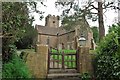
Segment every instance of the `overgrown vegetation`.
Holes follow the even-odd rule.
[[[82,74],[81,73],[80,78],[82,80],[92,80],[92,76],[88,73],[87,72]]]
[[[8,62],[4,64],[3,63],[2,73],[2,77],[5,78],[10,78],[8,79],[13,78],[15,79],[13,80],[16,80],[16,78],[30,78],[31,76],[31,75],[28,68],[27,67],[24,61],[18,56],[17,57],[16,51],[16,47],[13,45],[11,45],[10,48],[11,50],[9,51],[13,54],[11,54],[11,59],[8,61],[10,62]]]
[[[26,48],[30,47],[33,43],[33,39],[35,36],[36,32],[33,27],[32,24],[33,20],[34,22],[34,17],[30,17],[29,15],[30,11],[28,8],[28,3],[30,8],[31,6],[32,11],[36,12],[40,13],[39,12],[36,8],[36,2],[3,2],[2,5],[2,28],[3,32],[2,43],[2,55],[3,67],[2,71],[3,73],[1,77],[11,79],[9,78],[14,78],[13,80],[17,80],[16,78],[30,78],[31,76],[27,67],[25,64],[25,63],[21,58],[17,56],[17,51],[16,53],[17,48]]]
[[[2,5],[2,26],[3,34],[3,38],[2,43],[3,41],[2,48],[3,58],[3,62],[8,62],[11,54],[10,53],[10,47],[8,46],[13,45],[15,45],[16,42],[16,46],[19,48],[26,48],[30,47],[33,43],[33,40],[36,34],[36,30],[35,32],[33,25],[32,27],[32,22],[34,21],[34,17],[30,17],[29,14],[30,11],[27,6],[29,3],[29,6],[31,6],[34,11],[35,9],[34,13],[37,9],[36,8],[36,3],[34,2],[28,2],[28,3],[26,2],[3,2]],[[37,12],[39,12],[38,10]]]
[[[97,50],[97,56],[95,60],[95,67],[94,65],[95,71],[95,75],[97,79],[98,80],[104,79],[105,80],[119,80],[120,78],[120,25],[118,24],[119,25],[114,25],[110,28],[109,33],[105,38],[101,41]]]
[[[26,66],[24,61],[17,56],[13,56],[11,60],[6,64],[3,65],[3,69],[2,76],[4,78],[14,78],[14,80],[16,80],[18,78],[31,78],[31,75],[29,71],[27,66]]]
[[[37,34],[37,32],[34,28],[33,26],[29,26],[25,28],[25,33],[23,37],[24,38],[22,38],[15,42],[15,44],[17,47],[17,49],[21,49],[34,48]]]

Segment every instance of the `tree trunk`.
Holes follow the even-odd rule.
[[[98,17],[99,29],[99,42],[105,35],[104,22],[103,19],[103,11],[102,2],[98,2]]]

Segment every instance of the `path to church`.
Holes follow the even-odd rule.
[[[62,69],[53,69],[49,70],[48,78],[50,78],[50,80],[80,80],[79,76],[80,74],[75,71],[77,70],[71,69],[64,69],[66,70]],[[62,66],[62,65],[57,63],[57,62],[54,63],[55,67],[57,67],[59,65],[61,68]],[[53,64],[51,63],[50,62],[50,66],[51,68]],[[67,68],[67,66],[64,67]]]

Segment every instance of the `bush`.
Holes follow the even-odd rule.
[[[31,76],[29,71],[27,67],[24,62],[25,61],[21,61],[23,60],[16,56],[13,56],[12,60],[7,63],[4,64],[3,67],[2,77],[5,78],[15,78],[13,79],[18,78],[30,78]]]
[[[87,72],[82,74],[81,73],[80,78],[82,80],[92,80],[92,76],[88,73]]]
[[[97,49],[97,57],[95,58],[94,69],[96,78],[99,80],[103,79],[106,80],[120,79],[120,38],[119,40],[120,34],[119,36],[120,32],[120,25],[114,25],[110,28],[109,33],[100,43],[99,47]]]

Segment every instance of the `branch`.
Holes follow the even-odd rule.
[[[108,4],[104,5],[103,9],[109,8],[113,8],[111,7],[115,8],[117,6],[112,6],[113,2],[109,3],[108,1]]]
[[[93,5],[91,5],[94,9],[98,10],[98,8]]]
[[[89,6],[85,8],[88,9],[89,7],[93,7],[89,10],[95,9],[97,10],[99,9],[92,4],[95,2],[91,2],[87,5]]]

